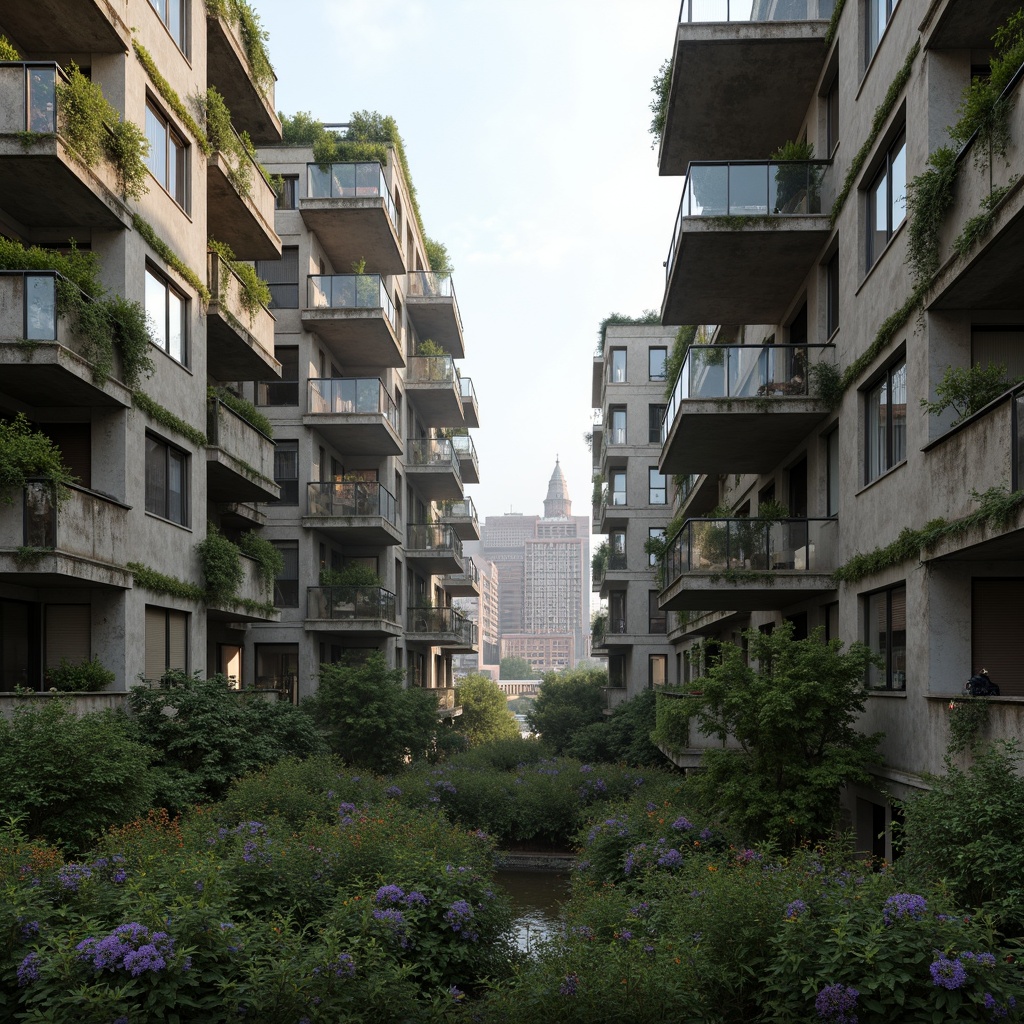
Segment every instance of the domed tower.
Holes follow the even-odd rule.
[[[571,516],[571,501],[568,492],[566,479],[561,469],[559,460],[556,455],[556,465],[551,476],[548,487],[547,496],[544,502],[544,518],[567,518]]]

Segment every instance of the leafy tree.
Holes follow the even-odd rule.
[[[903,854],[898,863],[900,873],[915,881],[943,883],[961,905],[977,908],[984,905],[995,914],[1003,930],[1019,936],[1024,925],[1024,779],[1017,773],[1022,750],[1016,741],[1003,742],[977,749],[969,767],[961,768],[947,756],[945,776],[930,778],[932,789],[903,802],[904,820],[900,837]]]
[[[454,722],[455,731],[463,734],[470,747],[492,741],[514,738],[519,735],[519,726],[508,706],[508,702],[504,694],[492,680],[480,674],[470,674],[456,684],[456,703],[462,706],[462,713]]]
[[[752,628],[744,633],[748,652],[733,644],[721,644],[720,659],[695,686],[703,695],[692,697],[696,725],[704,735],[734,739],[739,749],[717,748],[704,751],[702,772],[693,780],[706,805],[721,814],[749,840],[772,839],[786,849],[825,836],[837,821],[839,788],[852,782],[867,782],[867,766],[878,759],[875,750],[880,734],[866,735],[857,731],[854,724],[865,708],[865,671],[876,658],[866,646],[854,642],[844,653],[840,640],[824,642],[821,628],[804,641],[792,639],[793,625],[787,622],[768,635]]]
[[[424,758],[433,750],[439,728],[437,696],[427,689],[403,686],[404,672],[400,669],[388,669],[383,652],[375,651],[363,661],[321,665],[318,692],[302,704],[324,732],[330,750],[349,763],[381,773],[394,772],[409,758]]]
[[[324,745],[312,721],[289,702],[267,703],[261,696],[233,693],[222,675],[204,680],[181,674],[173,687],[165,689],[133,688],[128,698],[136,740],[152,747],[156,805],[177,812],[195,803],[220,799],[234,779],[290,755],[302,757],[321,752]]]
[[[532,730],[539,733],[543,742],[557,754],[565,751],[573,736],[586,726],[602,721],[606,701],[603,688],[607,686],[607,672],[601,669],[576,669],[544,674],[528,721]]]
[[[526,659],[519,657],[508,657],[500,659],[499,678],[504,680],[513,679],[529,679],[534,678],[534,671],[530,662]]]
[[[633,766],[670,767],[664,755],[649,739],[655,727],[655,691],[649,690],[619,704],[607,718],[584,727],[571,738],[565,749],[565,754],[585,761],[623,763]]]
[[[152,751],[134,739],[127,719],[122,713],[107,711],[77,717],[66,700],[54,698],[39,706],[16,707],[12,721],[0,717],[0,773],[4,781],[0,791],[0,817],[18,820],[21,830],[30,837],[40,836],[71,851],[80,851],[108,827],[131,820],[151,806],[154,779],[149,767]]]

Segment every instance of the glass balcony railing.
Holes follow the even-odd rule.
[[[430,271],[417,271],[406,274],[406,296],[414,298],[419,297],[434,298],[455,297],[453,282],[450,274],[441,274]]]
[[[458,373],[451,355],[416,355],[408,358],[405,378],[407,383],[424,383],[433,382],[445,384],[453,384],[458,378]]]
[[[682,0],[679,21],[683,23],[692,22],[729,22],[736,21],[759,22],[782,21],[827,20],[832,16],[835,6],[835,0]]]
[[[669,544],[664,558],[665,578],[667,586],[687,573],[721,573],[733,570],[792,571],[814,573],[829,573],[837,567],[836,548],[838,521],[833,518],[796,518],[771,521],[752,518],[688,519]]]
[[[441,552],[446,551],[454,551],[461,559],[462,553],[462,543],[451,527],[447,525],[431,524],[409,524],[407,528],[408,534],[408,549],[417,551],[432,550]]]
[[[395,594],[378,587],[340,586],[307,587],[307,619],[350,620],[384,620],[397,623]]]
[[[428,438],[426,439],[411,439],[408,443],[408,465],[412,467],[448,467],[458,476],[459,470],[454,448],[451,440],[438,438]]]
[[[479,585],[480,580],[480,576],[478,568],[472,560],[467,560],[464,572],[455,574],[446,574],[443,578],[446,583],[453,584]]]
[[[299,381],[270,380],[256,382],[256,402],[257,406],[276,407],[299,406]]]
[[[56,341],[58,336],[57,325],[58,316],[57,299],[57,280],[65,281],[65,286],[74,287],[56,272],[0,271],[13,289],[17,287],[17,277],[23,278],[23,306],[22,329],[18,337],[31,341]],[[13,324],[4,324],[17,331]]]
[[[393,224],[397,224],[396,209],[380,162],[352,162],[348,163],[336,163],[322,166],[315,163],[307,164],[307,197],[314,199],[352,199],[381,197],[384,201],[384,205]]]
[[[436,502],[434,506],[436,515],[441,518],[463,519],[467,518],[475,521],[478,517],[472,498],[467,497],[460,500],[455,500]]]
[[[399,411],[380,378],[313,378],[308,381],[308,412],[313,415],[383,414],[397,433],[399,429]]]
[[[472,401],[475,405],[477,402],[477,398],[474,386],[471,378],[462,376],[459,376],[459,380],[460,396],[463,401]]]
[[[58,129],[57,106],[57,84],[67,84],[68,80],[64,71],[56,62],[1,62],[0,67],[0,91],[5,99],[0,116],[0,134],[13,134],[19,132],[28,132],[36,134],[55,134]]]
[[[382,309],[389,322],[395,326],[395,310],[381,275],[375,274],[349,274],[345,275],[309,275],[307,288],[308,308],[354,309]]]
[[[456,435],[451,438],[452,447],[458,458],[466,460],[477,461],[477,454],[473,440],[469,435]]]
[[[475,627],[473,623],[455,609],[450,607],[427,607],[413,606],[408,609],[409,623],[409,630],[413,633],[439,634],[443,633],[454,634],[461,636],[473,630],[467,630],[466,626]]]
[[[689,399],[765,398],[809,397],[809,369],[835,350],[831,345],[766,345],[718,346],[690,346],[662,421],[662,443],[666,440],[682,402]]]
[[[397,526],[397,509],[395,497],[379,483],[371,481],[321,481],[308,483],[308,515],[313,516],[342,517],[382,517],[391,524]]]

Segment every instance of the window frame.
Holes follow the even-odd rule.
[[[144,134],[151,147],[145,161],[151,175],[164,191],[186,214],[190,213],[191,199],[190,176],[191,161],[190,146],[187,138],[153,97],[147,92]],[[156,131],[151,135],[151,115],[162,131],[163,138],[160,146],[156,145]],[[157,159],[161,150],[164,155],[163,168],[158,171]],[[171,176],[172,162],[175,153],[180,153],[180,160],[174,160],[173,181]],[[170,187],[171,183],[175,185],[174,191]]]
[[[665,382],[666,378],[668,351],[667,346],[651,346],[648,350],[648,358],[649,380]],[[660,374],[655,373],[655,353],[661,353],[660,360],[661,371]]]
[[[609,407],[607,429],[609,445],[625,445],[627,441],[627,429],[628,425],[627,410],[626,405],[615,405]],[[621,427],[616,426],[615,419],[621,416]]]
[[[825,264],[826,318],[826,338],[830,338],[838,331],[840,324],[840,279],[839,252],[838,247]]]
[[[283,246],[281,257],[271,260],[255,260],[256,273],[270,287],[271,299],[268,309],[272,311],[276,309],[297,309],[301,307],[299,246]],[[292,301],[292,292],[282,289],[294,289],[294,305]],[[290,275],[294,259],[294,279]]]
[[[905,352],[885,368],[864,391],[864,481],[865,487],[907,461],[907,425],[906,378],[907,362]],[[902,445],[898,444],[901,433],[891,411],[900,404],[893,401],[895,385],[900,374],[902,378],[903,398]],[[875,465],[872,458],[879,455],[877,443],[884,422],[884,451]],[[879,395],[879,416],[875,419],[873,412],[875,395]],[[884,401],[885,415],[880,415]]]
[[[188,295],[178,287],[148,260],[145,265],[145,284],[144,291],[146,316],[158,330],[155,334],[150,331],[150,338],[155,347],[187,370],[190,366],[190,342],[188,329],[190,321],[190,300]],[[171,349],[171,324],[173,304],[171,298],[176,300],[180,307],[181,320],[180,325],[180,357]],[[163,326],[161,331],[150,301],[150,280],[154,285],[153,295],[158,290],[163,291]]]
[[[146,513],[185,528],[191,528],[191,454],[154,433],[146,430],[145,439],[144,504]],[[155,475],[150,468],[154,466],[150,455],[156,448],[163,452],[162,483],[163,495],[160,501],[151,503],[150,482]],[[180,519],[171,514],[175,511],[171,506],[172,484],[171,475],[172,453],[180,470]]]
[[[891,586],[862,595],[865,644],[872,651],[882,657],[885,663],[881,670],[871,665],[867,669],[865,681],[867,688],[873,692],[905,692],[907,669],[907,589],[905,580]],[[875,642],[877,638],[873,634],[873,610],[877,601],[884,601],[885,624],[883,652]],[[893,627],[893,598],[902,592],[903,612],[903,640],[901,649],[893,642],[898,633]],[[896,667],[900,663],[899,654],[902,650],[902,668]]]
[[[865,8],[865,66],[870,63],[882,40],[900,0],[867,0]]]
[[[658,540],[664,543],[667,537],[667,527],[648,527],[648,541]],[[658,555],[652,553],[648,554],[649,566],[655,568],[659,565],[660,559]]]
[[[190,635],[191,617],[189,612],[163,606],[146,604],[145,609],[145,620],[163,618],[164,636],[163,641],[164,651],[160,659],[163,663],[161,674],[153,681],[158,681],[172,671],[181,671],[188,675],[191,668],[191,639]],[[172,655],[172,619],[181,630],[185,665],[179,668],[171,665]],[[148,642],[150,638],[150,630],[144,627],[144,664],[150,661]],[[151,625],[147,620],[145,626]]]
[[[298,210],[299,197],[299,175],[286,174],[280,176],[282,180],[282,186],[280,191],[275,193],[275,211]]]
[[[275,441],[274,462],[274,480],[281,489],[281,496],[274,504],[285,506],[299,506],[299,443],[297,439],[280,439]],[[290,453],[294,453],[295,473],[294,477],[278,476],[278,458]],[[294,501],[290,496],[290,489],[286,486],[294,481]]]
[[[660,472],[659,467],[648,467],[648,489],[649,493],[648,500],[648,505],[667,505],[668,481],[666,474]],[[656,477],[661,479],[660,487],[656,481]],[[656,495],[661,494],[660,500]]]
[[[609,470],[609,474],[608,505],[615,507],[624,507],[628,505],[627,474],[625,468],[617,467]],[[621,489],[616,489],[615,486],[617,479],[621,479]],[[615,494],[622,494],[622,501],[615,500]]]
[[[191,51],[191,13],[189,0],[150,0],[150,5],[170,36],[186,59],[190,59]],[[179,28],[179,34],[176,35],[169,21],[172,7],[176,7],[178,12]],[[158,6],[158,2],[162,3],[164,8],[162,13]]]
[[[667,408],[667,403],[649,403],[648,430],[648,443],[661,446],[661,436],[662,424]]]
[[[898,229],[906,220],[907,143],[905,126],[901,126],[887,146],[878,168],[872,177],[866,189],[866,269],[870,270],[877,262]],[[878,196],[884,185],[885,195],[885,228],[878,228]],[[894,193],[895,178],[893,169],[902,167],[902,197],[897,197]],[[901,202],[901,213],[897,220],[894,216],[896,206]],[[884,232],[884,242],[880,236]]]
[[[284,563],[282,570],[276,577],[274,583],[274,606],[280,608],[297,608],[301,605],[299,600],[300,590],[299,544],[297,540],[279,540],[270,542],[281,555]],[[285,575],[289,570],[289,555],[293,555],[294,567],[294,575]],[[291,583],[295,586],[285,586]]]
[[[610,350],[609,367],[609,382],[614,384],[625,383],[628,381],[628,369],[627,350],[623,347],[614,347]],[[621,362],[621,367],[617,366],[617,362]]]

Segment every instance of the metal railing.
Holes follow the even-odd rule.
[[[789,345],[691,346],[686,355],[662,421],[661,439],[664,444],[683,400],[704,399],[810,397],[810,368],[834,353],[834,346],[818,344]]]
[[[473,561],[470,559],[465,562],[465,571],[461,573],[447,574],[443,575],[443,580],[448,583],[466,583],[479,584],[480,579],[479,570]]]
[[[432,382],[448,384],[454,384],[458,378],[458,373],[451,355],[416,355],[408,357],[405,379],[407,383],[423,383]]]
[[[395,310],[381,275],[375,274],[345,274],[339,275],[309,275],[307,279],[307,299],[309,308],[353,309],[382,309],[389,322],[395,326]]]
[[[321,481],[307,483],[308,515],[334,517],[381,517],[393,525],[398,526],[396,498],[378,482],[368,481]]]
[[[399,410],[380,378],[313,378],[308,381],[308,411],[310,415],[383,414],[397,433],[399,429]]]
[[[315,163],[307,163],[307,197],[314,199],[354,199],[379,197],[383,199],[385,208],[393,224],[398,222],[396,208],[387,183],[382,166],[379,162],[345,162],[321,166]]]
[[[437,516],[443,519],[462,519],[467,518],[475,521],[478,517],[472,498],[466,497],[462,499],[435,502],[435,511]]]
[[[57,90],[57,84],[68,84],[68,78],[63,68],[55,62],[48,61],[36,62],[0,62],[0,91],[6,100],[0,113],[0,134],[13,134],[17,132],[29,132],[35,134],[56,134],[59,126]]]
[[[477,454],[473,440],[469,435],[454,435],[451,439],[452,446],[457,458],[477,462]]]
[[[727,518],[723,519],[689,519],[669,542],[664,559],[664,579],[668,587],[686,573],[719,573],[731,571],[791,571],[827,574],[836,568],[838,520],[834,518],[789,518],[775,521],[752,518]]]
[[[697,22],[720,22],[743,21],[755,22],[784,21],[829,20],[835,8],[835,0],[682,0],[679,19],[680,23]]]
[[[459,386],[461,399],[464,401],[471,401],[474,405],[477,404],[477,398],[474,386],[471,378],[459,375]]]
[[[455,533],[451,526],[439,524],[407,524],[407,539],[408,549],[417,551],[430,550],[441,552],[453,551],[458,557],[462,557],[462,541]]]
[[[451,440],[440,438],[422,438],[408,440],[408,450],[407,465],[411,467],[450,467],[456,476],[460,476],[458,462]]]
[[[385,620],[397,624],[396,597],[392,592],[380,587],[342,586],[312,586],[307,588],[307,619],[350,620]]]
[[[454,608],[448,607],[437,607],[411,606],[408,610],[408,630],[413,633],[440,634],[455,634],[461,636],[466,632],[465,626],[474,624]]]

